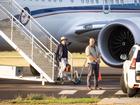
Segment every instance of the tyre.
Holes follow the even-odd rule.
[[[124,93],[127,93],[127,89],[125,85],[124,78],[123,74],[120,79],[120,83],[121,89]]]
[[[137,89],[127,87],[127,93],[128,97],[132,97],[136,95],[137,91]]]
[[[40,73],[32,66],[30,66],[31,74],[32,72],[33,76],[40,76]]]

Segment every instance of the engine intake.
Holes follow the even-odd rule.
[[[128,58],[128,55],[131,48],[135,43],[140,43],[140,35],[139,37],[140,31],[139,26],[133,21],[129,20],[125,19],[127,20],[118,20],[114,21],[107,25],[100,31],[98,39],[98,44],[100,52],[102,56],[103,61],[107,64],[113,67],[122,67],[123,61]]]

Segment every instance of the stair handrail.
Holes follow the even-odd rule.
[[[20,10],[25,12],[31,19],[29,19],[33,21],[31,22],[33,22],[37,25],[38,25],[41,30],[46,33],[45,35],[49,38],[53,40],[54,42],[55,40],[54,44],[56,47],[58,43],[59,44],[61,43],[53,36],[43,27],[40,25],[41,24],[37,22],[36,19],[33,18],[30,13],[29,13],[22,7],[20,6],[22,5],[18,4],[15,0],[9,0],[9,2],[14,3],[17,7],[16,8]],[[68,52],[70,56],[71,61],[72,59],[72,55],[71,52],[68,51]],[[50,51],[50,50],[49,49],[49,51]],[[52,51],[52,53],[53,53],[53,52]],[[72,62],[73,62],[74,61],[72,61]]]
[[[44,32],[48,34],[45,34],[50,36],[48,37],[50,37],[56,42],[55,45],[56,43],[59,44],[59,41],[54,37],[43,27],[33,18],[34,17],[30,15],[32,14],[30,14],[23,8],[14,0],[11,0],[20,8],[18,9],[22,10],[27,14],[28,14],[29,17],[42,29],[43,29]]]
[[[30,14],[23,8],[14,0],[12,0],[19,8],[19,9],[23,10],[26,14],[28,14],[31,19],[42,29],[43,29],[44,32],[48,34],[45,34],[48,36],[49,34],[49,37],[53,39],[56,43],[54,43],[57,47],[57,44],[60,44],[60,42],[53,36],[43,27],[30,15],[32,14]],[[72,55],[71,52],[67,52],[70,54],[70,55],[72,59]]]
[[[24,28],[36,41],[40,43],[38,44],[34,41],[34,43],[36,43],[46,53],[46,51],[44,49],[46,49],[53,56],[53,53],[41,42],[16,18],[9,11],[7,11],[7,9],[5,9],[5,7],[2,6],[1,3],[0,6],[1,8],[4,9],[5,12],[9,13],[7,15],[10,15],[11,17],[8,16],[10,20],[11,18],[14,19],[16,22],[14,22],[15,24],[18,26],[19,23],[22,26],[22,28]],[[23,30],[26,34],[27,37],[29,37],[26,32]],[[42,45],[44,47],[44,49],[40,45]],[[18,22],[18,24],[15,23]],[[39,44],[41,44],[39,45]]]

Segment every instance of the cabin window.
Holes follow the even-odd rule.
[[[135,4],[140,3],[140,0],[134,0],[134,3],[137,3]]]
[[[123,4],[124,4],[124,0],[120,0],[120,3]]]
[[[137,0],[134,0],[134,3],[137,3]]]
[[[81,3],[84,3],[84,0],[81,0]]]
[[[104,0],[104,3],[107,4],[108,4],[108,0]]]
[[[86,0],[86,3],[89,3],[89,0]]]
[[[119,0],[116,0],[116,4],[119,4]]]
[[[114,0],[110,0],[110,4],[114,4]]]
[[[99,2],[99,0],[96,0],[96,4],[100,3]]]
[[[72,4],[74,1],[75,0],[71,0]]]
[[[90,0],[91,3],[94,3],[94,0]]]

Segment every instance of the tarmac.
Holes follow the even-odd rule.
[[[73,82],[69,81],[64,82],[64,85],[59,84],[54,84],[46,83],[46,85],[44,86],[41,85],[41,82],[25,81],[18,80],[0,79],[0,99],[13,99],[17,97],[18,96],[26,97],[29,94],[44,94],[48,96],[49,97],[61,97],[61,96],[82,98],[83,97],[100,96],[100,97],[109,96],[105,94],[107,94],[111,92],[113,94],[119,90],[120,90],[119,83],[119,79],[122,71],[120,68],[119,70],[111,68],[101,68],[101,71],[100,69],[102,76],[102,81],[99,82],[100,86],[104,89],[102,91],[98,91],[92,90],[94,91],[89,91],[86,86],[86,81],[87,71],[86,69],[83,71],[81,81],[82,81],[81,84],[77,85],[74,85]],[[75,70],[76,70],[80,73],[81,68],[75,68]],[[93,83],[93,78],[92,81]],[[8,96],[7,94],[8,92]],[[111,97],[111,94],[110,95]]]
[[[40,82],[26,81],[16,80],[0,79],[0,98],[1,100],[14,99],[20,96],[24,98],[31,94],[42,94],[47,96],[48,97],[53,97],[58,98],[62,97],[75,98],[95,97],[97,97],[101,99],[101,101],[97,104],[106,105],[123,105],[129,103],[135,102],[139,103],[140,102],[139,98],[140,96],[139,92],[134,98],[128,98],[127,95],[122,92],[120,88],[120,78],[122,71],[122,69],[108,68],[101,68],[100,70],[102,75],[102,79],[103,80],[99,81],[99,86],[102,87],[102,90],[88,90],[86,86],[86,80],[87,70],[86,70],[83,72],[81,80],[82,80],[81,84],[77,85],[75,85],[71,82],[65,82],[64,85],[58,84],[54,84],[46,83],[45,86],[42,86]],[[80,72],[80,69],[81,68],[75,70],[79,70],[78,72]],[[92,82],[93,84],[93,79]]]
[[[135,98],[136,97],[132,98],[105,98],[99,102],[98,101],[98,105],[127,105],[125,104],[132,105],[140,105],[140,101],[139,97]]]

